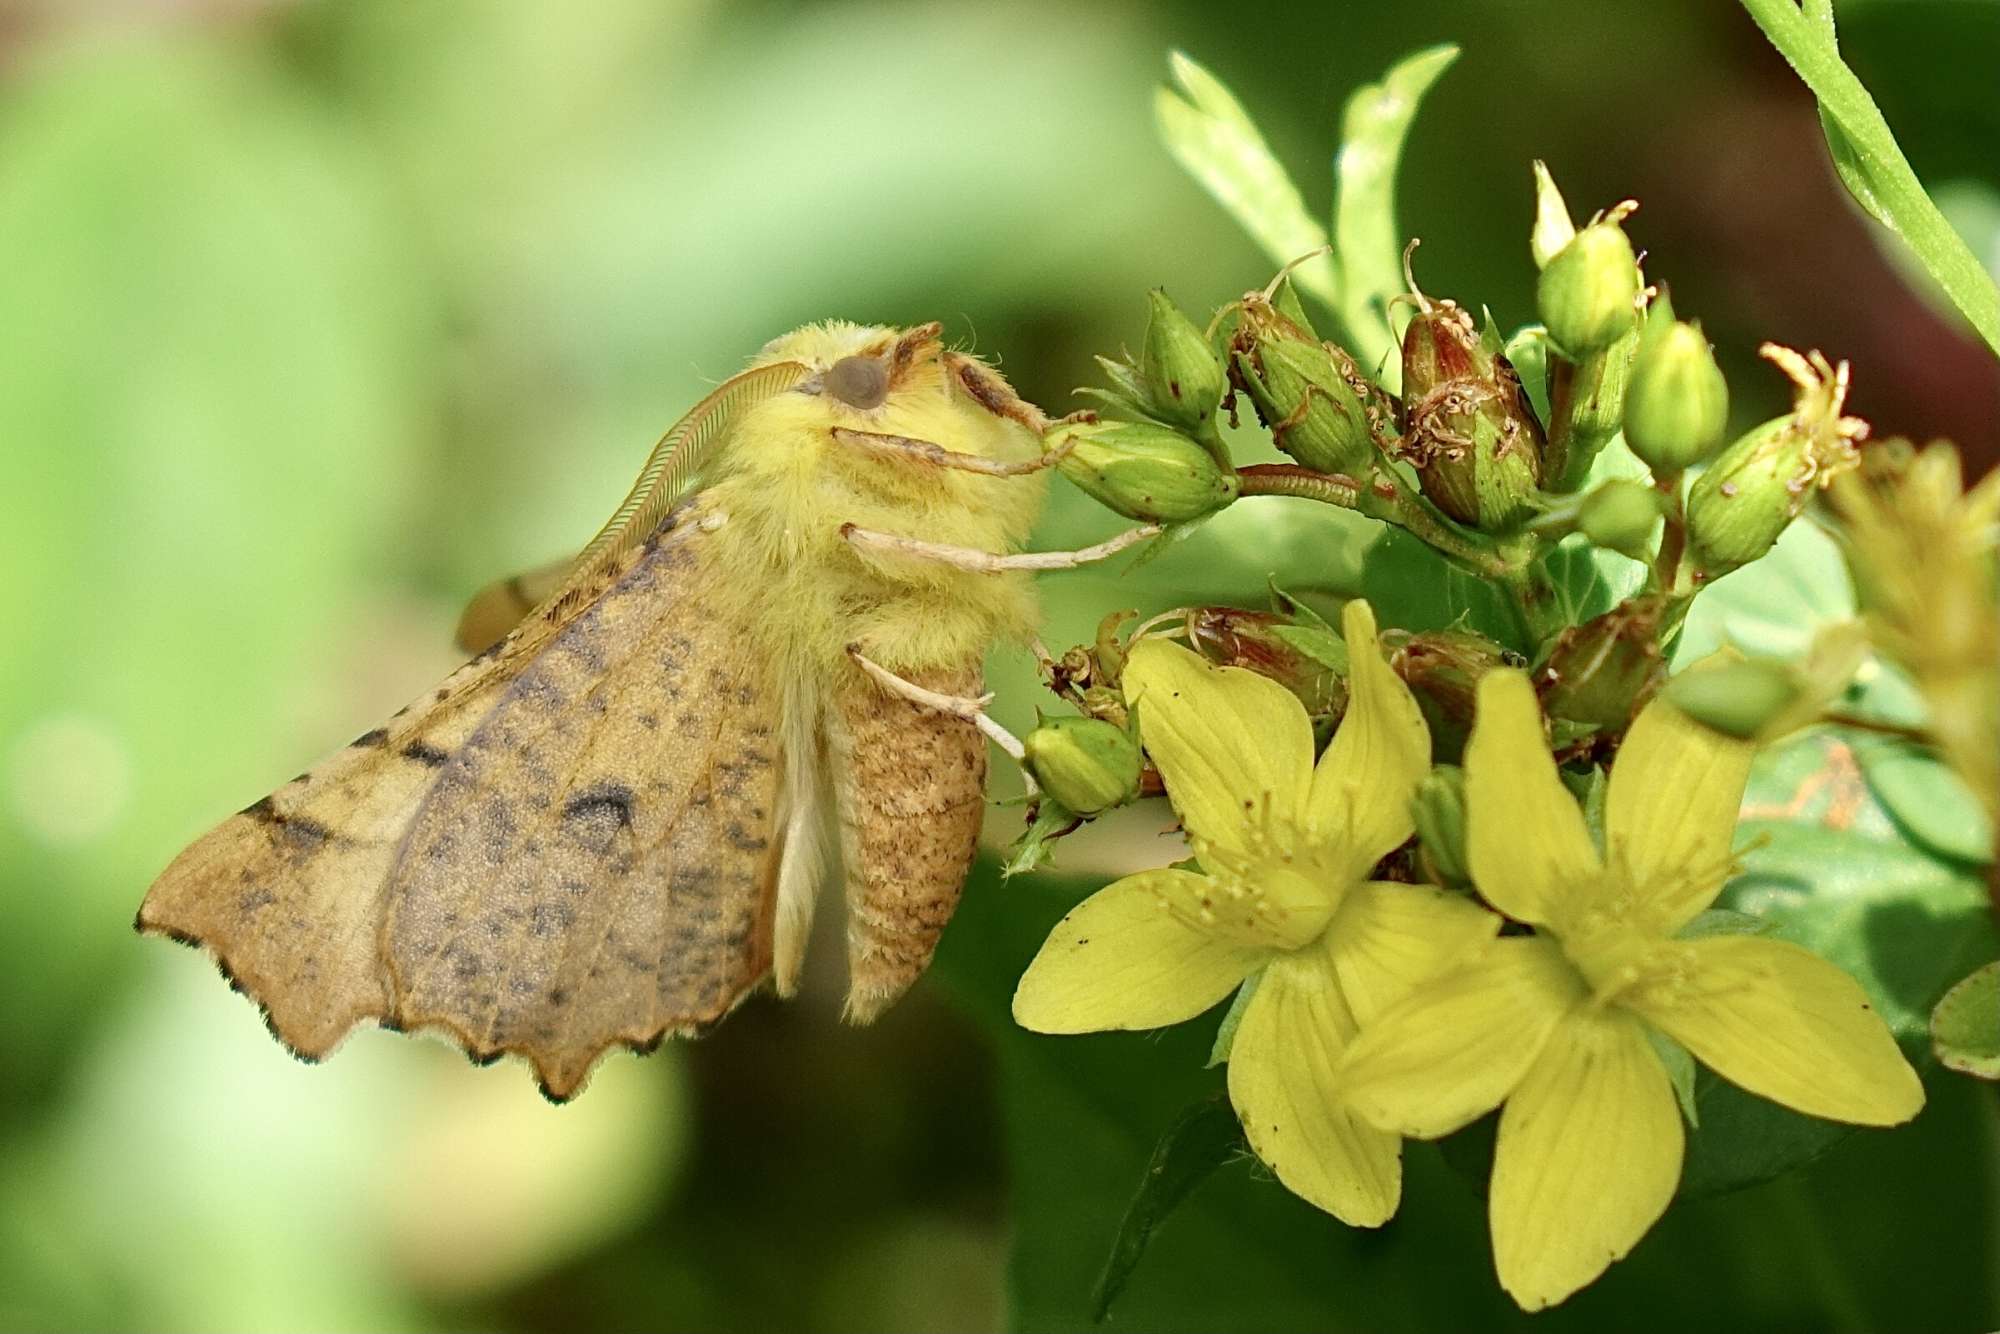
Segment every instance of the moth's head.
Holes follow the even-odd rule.
[[[818,396],[834,409],[872,415],[930,392],[970,403],[971,409],[1013,421],[1038,434],[1047,424],[1040,411],[1019,398],[998,373],[974,356],[944,349],[939,322],[932,322],[905,329],[832,321],[804,327],[767,343],[752,365],[797,362],[807,371],[793,392]]]
[[[797,392],[816,394],[852,409],[870,411],[882,407],[890,396],[916,387],[937,384],[942,351],[941,325],[933,322],[906,330],[835,322],[810,325],[769,342],[756,359],[757,364],[791,361],[804,365],[808,374],[796,387]]]

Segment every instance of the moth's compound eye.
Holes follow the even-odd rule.
[[[884,400],[888,391],[889,375],[887,366],[876,358],[864,356],[848,356],[837,361],[823,374],[824,391],[848,405],[864,409],[877,408]]]

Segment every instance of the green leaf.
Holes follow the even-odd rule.
[[[1760,935],[1768,933],[1772,928],[1772,923],[1762,918],[1729,909],[1711,908],[1698,914],[1675,934],[1681,939],[1694,939],[1722,935]]]
[[[1879,1013],[1906,1048],[1922,1049],[1931,1008],[1951,982],[2000,950],[1982,881],[1964,867],[1940,860],[1906,837],[1861,778],[1851,749],[1841,737],[1822,732],[1805,736],[1760,758],[1746,796],[1746,816],[1738,832],[1742,872],[1725,891],[1720,904],[1773,922],[1775,936],[1803,945],[1850,972],[1870,992]]]
[[[1518,651],[1530,647],[1520,643],[1520,625],[1509,604],[1493,583],[1464,573],[1428,545],[1399,528],[1383,525],[1362,557],[1352,593],[1368,598],[1382,624],[1414,631],[1468,628]]]
[[[1205,1068],[1213,1068],[1226,1064],[1233,1045],[1233,1039],[1248,1005],[1264,974],[1260,971],[1250,976],[1236,992],[1220,1023]]]
[[[1647,1025],[1646,1035],[1667,1073],[1682,1114],[1690,1127],[1698,1129],[1700,1125],[1699,1110],[1696,1097],[1697,1066],[1691,1054],[1677,1041]]]
[[[1345,675],[1350,668],[1346,643],[1331,631],[1308,625],[1276,625],[1270,628],[1273,636],[1292,649],[1337,673]]]
[[[1350,96],[1343,115],[1343,139],[1336,161],[1335,245],[1342,277],[1337,308],[1352,353],[1365,371],[1379,367],[1378,378],[1393,393],[1400,385],[1400,363],[1394,355],[1398,342],[1386,303],[1404,290],[1402,259],[1405,242],[1395,220],[1395,184],[1407,131],[1427,90],[1460,53],[1456,45],[1444,44],[1416,52],[1393,65],[1380,82],[1363,86]]]
[[[1608,611],[1639,591],[1646,579],[1646,567],[1626,557],[1595,547],[1578,534],[1566,539],[1543,556],[1542,569],[1555,594],[1564,624],[1578,625]]]
[[[1964,781],[1929,748],[1892,736],[1852,733],[1848,738],[1873,795],[1915,841],[1942,855],[1968,863],[1985,864],[1993,860],[1994,838],[1993,821]]]
[[[1551,411],[1547,378],[1548,341],[1545,328],[1537,323],[1519,328],[1505,343],[1504,354],[1515,369],[1539,421],[1549,422]]]
[[[1241,1126],[1226,1094],[1217,1093],[1183,1107],[1161,1137],[1120,1226],[1112,1250],[1092,1297],[1092,1319],[1102,1322],[1138,1264],[1156,1228],[1220,1165],[1246,1148]]]
[[[1931,1022],[1933,1045],[1939,1061],[1947,1068],[1987,1080],[2000,1080],[2000,960],[1983,966],[1956,983],[1935,1008]]]
[[[1926,193],[1869,93],[1838,54],[1830,5],[1818,3],[1803,14],[1794,0],[1742,0],[1743,7],[1818,99],[1837,172],[1864,208],[1904,240],[1984,341],[2000,354],[2000,289]]]
[[[1008,855],[999,868],[1001,877],[1007,879],[1039,869],[1052,861],[1054,843],[1073,829],[1079,822],[1077,817],[1053,799],[1045,795],[1038,804],[1034,817],[1020,835],[1008,848]]]
[[[1284,266],[1329,243],[1327,232],[1308,212],[1298,190],[1238,100],[1211,72],[1178,50],[1170,55],[1171,75],[1180,92],[1164,87],[1155,94],[1155,117],[1166,147],[1187,171],[1237,220],[1275,263]],[[1319,254],[1292,271],[1295,283],[1337,309],[1341,290],[1332,256]]]
[[[1700,594],[1691,607],[1675,655],[1676,666],[1684,666],[1728,643],[1748,653],[1802,660],[1821,625],[1853,616],[1855,600],[1838,545],[1823,531],[1808,522],[1794,522],[1767,555],[1724,578]]]
[[[1818,731],[1766,752],[1754,769],[1738,839],[1743,869],[1722,895],[1721,909],[1748,916],[1775,937],[1805,946],[1856,977],[1913,1062],[1928,1063],[1927,1027],[1933,1005],[1951,981],[2000,947],[1979,881],[1910,841],[1864,783],[1852,752],[1840,735]],[[1702,1130],[1690,1139],[1681,1193],[1699,1196],[1731,1191],[1781,1174],[1814,1159],[1851,1134],[1854,1128],[1808,1117],[1744,1092],[1703,1069],[1695,1084]],[[1747,926],[1704,915],[1703,920],[1724,930]]]

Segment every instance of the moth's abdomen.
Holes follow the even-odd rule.
[[[849,990],[846,1012],[852,1022],[869,1022],[900,997],[923,972],[957,904],[976,849],[982,817],[986,759],[983,737],[970,722],[888,695],[852,667],[835,696],[827,722],[847,878]],[[908,674],[915,683],[950,694],[977,695],[982,675],[974,665]]]

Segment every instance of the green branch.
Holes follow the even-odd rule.
[[[1904,156],[1871,95],[1838,55],[1829,0],[1809,0],[1806,11],[1794,0],[1740,0],[1745,10],[1817,98],[1833,161],[1844,183],[1868,212],[1901,237],[1985,342],[2000,355],[2000,289],[1933,203]]]

